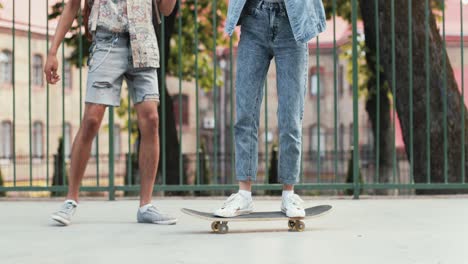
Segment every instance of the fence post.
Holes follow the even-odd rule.
[[[114,179],[115,175],[114,164],[114,107],[110,106],[112,107],[109,107],[109,181],[108,185],[109,199],[111,201],[115,200],[115,190]]]
[[[358,46],[357,37],[357,0],[352,0],[352,43],[353,77],[353,131],[354,129],[353,136],[353,173],[353,199],[359,199],[360,186],[359,177],[359,141],[358,128],[359,124],[358,115],[358,67],[357,57],[358,55],[357,44]]]

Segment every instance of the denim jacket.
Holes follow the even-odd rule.
[[[322,0],[284,0],[289,19],[296,41],[305,43],[315,37],[326,29],[326,18]],[[246,2],[252,0],[230,0],[229,3],[227,20],[225,28],[225,32],[231,36],[235,27],[239,21]]]

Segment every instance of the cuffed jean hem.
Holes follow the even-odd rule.
[[[294,185],[298,183],[299,182],[298,179],[291,178],[289,179],[280,179],[280,183],[282,184],[289,185]],[[236,176],[236,180],[239,181],[249,181],[254,182],[256,181],[256,177],[246,176]]]
[[[256,177],[248,176],[236,176],[237,181],[249,181],[254,182],[256,181]]]
[[[293,178],[290,178],[286,179],[281,179],[279,180],[281,184],[290,185],[294,185],[298,183],[299,182],[298,179]]]

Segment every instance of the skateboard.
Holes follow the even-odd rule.
[[[320,205],[305,209],[305,217],[290,218],[280,211],[260,212],[254,212],[250,214],[229,218],[218,217],[213,215],[213,213],[203,212],[185,208],[181,209],[183,213],[199,218],[210,221],[212,221],[211,228],[214,233],[221,234],[225,234],[229,232],[228,222],[260,221],[271,221],[288,220],[288,226],[290,231],[294,231],[301,232],[305,230],[305,224],[303,220],[315,217],[321,216],[327,213],[331,210],[332,206],[328,205]]]

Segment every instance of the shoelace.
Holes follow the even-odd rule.
[[[148,208],[147,211],[150,211],[159,215],[162,216],[164,215],[161,211],[154,206],[152,206]]]
[[[291,204],[295,205],[296,206],[301,206],[304,202],[298,195],[294,194],[289,196],[288,195],[287,200],[291,202]]]
[[[234,193],[236,194],[231,194],[231,196],[224,202],[223,207],[224,208],[226,208],[226,206],[231,204],[231,202],[235,200],[240,194],[238,193]]]
[[[70,214],[76,206],[74,204],[70,203],[67,203],[63,205],[60,211],[65,213]]]

